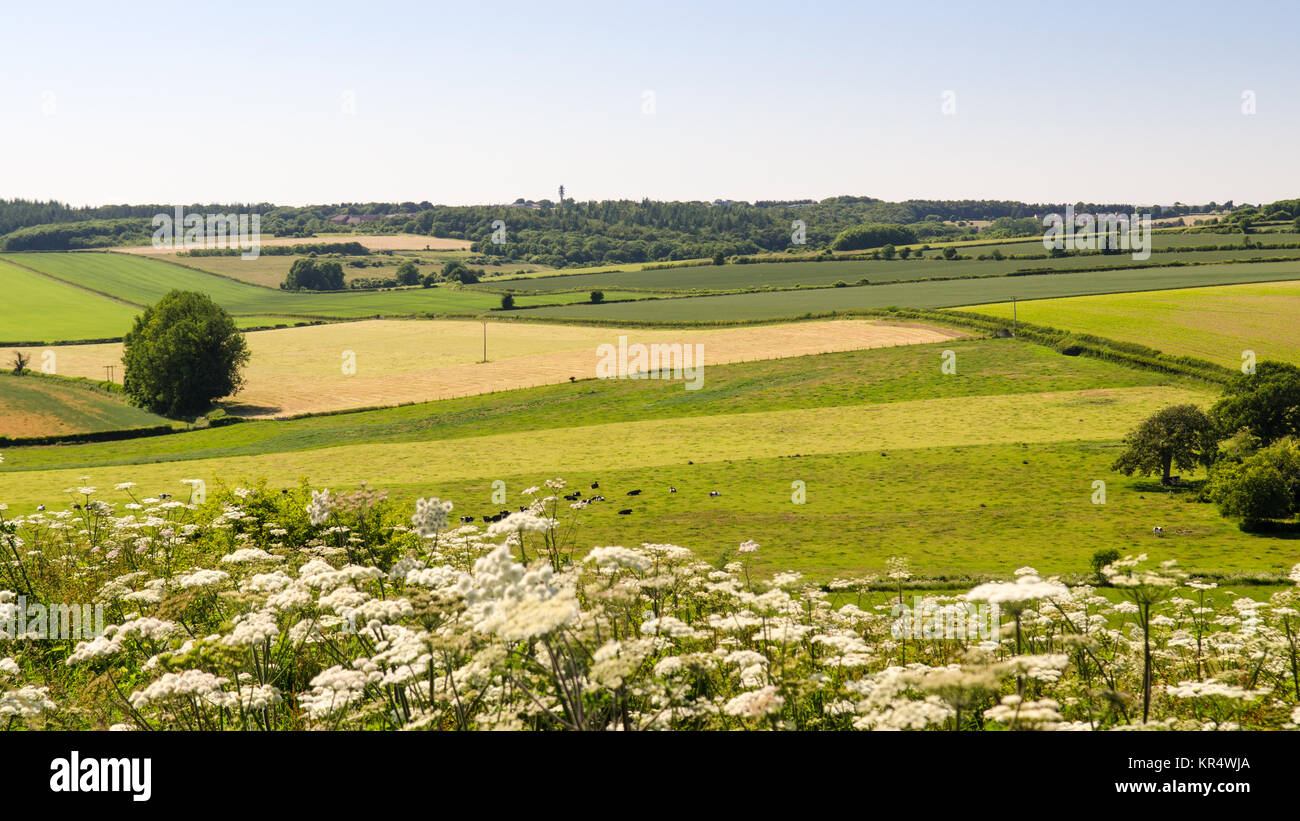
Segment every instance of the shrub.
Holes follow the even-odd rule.
[[[594,290],[590,292],[589,299],[591,303],[596,304],[601,303],[604,299],[604,295],[602,291],[598,290]]]

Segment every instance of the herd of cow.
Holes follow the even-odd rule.
[[[582,491],[575,491],[562,497],[567,501],[574,502],[577,506],[585,507],[589,504],[608,501],[604,496],[599,494],[583,498]],[[480,517],[483,523],[493,523],[498,522],[510,516],[514,511],[503,509],[493,514],[484,515]],[[475,516],[462,516],[459,521],[464,525],[475,522]],[[643,491],[639,488],[627,492],[626,496],[633,497],[641,495]],[[627,508],[618,510],[618,515],[629,515],[633,513],[633,509]],[[709,491],[709,497],[718,497],[722,495],[719,491]],[[590,489],[595,490],[599,489],[599,482],[594,482],[590,485]],[[524,512],[529,509],[527,505],[518,507],[519,512]],[[677,493],[676,487],[671,486],[667,489],[669,493]]]

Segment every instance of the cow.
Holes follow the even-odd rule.
[[[628,515],[632,513],[632,509],[624,509],[618,511],[619,516],[620,515]]]
[[[717,491],[710,491],[709,496],[712,497],[720,497],[721,493]]]
[[[1164,533],[1164,528],[1161,526],[1154,526],[1152,533],[1157,537],[1163,537]]]
[[[638,496],[643,492],[639,489],[628,491],[627,496]]]

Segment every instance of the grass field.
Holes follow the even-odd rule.
[[[135,308],[52,280],[0,261],[0,290],[5,296],[0,302],[0,342],[31,342],[64,339],[86,339],[118,336],[126,329],[137,312]],[[8,364],[9,354],[4,352],[1,364]]]
[[[166,425],[170,421],[129,405],[122,400],[90,389],[54,379],[34,375],[19,378],[8,373],[0,373],[0,437],[21,437],[59,435]]]
[[[720,320],[764,320],[830,312],[882,308],[891,306],[925,308],[953,307],[1023,299],[1043,298],[1293,279],[1300,275],[1300,260],[1296,262],[1220,264],[1197,266],[984,278],[904,283],[888,285],[763,292],[596,305],[587,304],[509,312],[530,317],[581,321],[590,319],[651,322],[704,322]]]
[[[919,326],[853,321],[805,323],[683,332],[492,322],[486,329],[489,363],[482,363],[485,328],[476,321],[372,320],[251,333],[247,337],[253,355],[245,371],[246,389],[225,404],[230,412],[250,416],[275,416],[417,402],[593,378],[598,360],[597,347],[603,344],[617,345],[620,335],[629,335],[629,343],[703,344],[705,368],[735,361],[801,356],[813,353],[931,342],[957,336],[954,332]],[[121,363],[121,344],[113,343],[54,348],[60,374],[103,378],[105,365]],[[345,351],[354,355],[355,369],[350,374],[343,371]],[[37,359],[43,351],[33,348],[28,354]]]
[[[601,288],[632,288],[665,291],[698,289],[703,290],[733,290],[764,287],[791,288],[798,286],[830,285],[838,281],[854,284],[863,279],[873,282],[903,281],[939,277],[978,277],[1001,276],[1018,271],[1047,268],[1060,271],[1081,271],[1144,264],[1154,266],[1178,261],[1190,263],[1213,263],[1255,258],[1300,257],[1300,249],[1263,249],[1156,254],[1144,263],[1137,263],[1129,255],[1088,255],[1049,259],[1011,260],[872,260],[776,262],[701,266],[598,274],[533,277],[496,284],[522,291]]]
[[[1016,310],[1021,321],[1139,343],[1170,354],[1192,356],[1232,367],[1242,365],[1242,352],[1251,349],[1258,359],[1277,359],[1300,364],[1300,281],[1091,296],[1020,302]],[[1010,315],[1010,305],[1003,304],[973,306],[965,310],[1006,317]]]
[[[49,320],[45,338],[79,339],[122,335],[129,327],[129,318],[138,312],[125,305],[99,319],[91,307],[106,296],[140,306],[151,304],[173,289],[205,292],[233,315],[347,318],[483,312],[500,306],[500,296],[447,286],[379,291],[332,293],[287,292],[255,285],[141,256],[112,253],[33,253],[6,255],[3,259],[86,290],[62,287],[56,281],[44,286],[42,298],[25,302],[22,315],[39,317],[40,312],[66,314],[63,320]],[[521,296],[518,305],[587,301],[587,293]],[[54,336],[58,328],[66,328],[65,335]],[[85,326],[101,331],[97,334],[88,333]],[[610,293],[610,299],[626,295]]]
[[[0,467],[0,499],[21,510],[87,481],[105,491],[118,481],[137,481],[144,493],[177,492],[181,477],[236,484],[266,479],[281,487],[310,476],[314,486],[341,489],[364,481],[381,485],[403,500],[432,494],[457,501],[457,515],[481,515],[499,508],[490,501],[493,480],[504,480],[513,499],[522,488],[558,474],[583,491],[595,480],[610,502],[580,511],[579,545],[621,543],[633,532],[638,540],[671,541],[708,553],[751,537],[762,541],[761,565],[798,568],[817,578],[879,569],[888,555],[908,554],[920,576],[1004,571],[1007,554],[1047,572],[1084,572],[1092,550],[1109,545],[1124,551],[1150,550],[1203,570],[1276,571],[1297,561],[1296,541],[1243,534],[1212,507],[1109,472],[1119,437],[1152,409],[1183,400],[1207,405],[1214,395],[1197,383],[1057,354],[1016,340],[956,340],[944,343],[718,366],[699,392],[652,381],[594,381],[343,415],[250,423],[145,440],[11,449]],[[957,353],[957,375],[941,374],[939,353],[947,348]],[[1092,505],[1093,480],[1109,484],[1107,505]],[[792,482],[806,482],[807,504],[792,504]],[[1156,546],[1149,531],[1158,522],[1170,534]]]

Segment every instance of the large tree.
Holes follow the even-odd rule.
[[[281,287],[286,290],[341,290],[345,288],[344,275],[341,265],[335,261],[320,261],[304,256],[294,261]]]
[[[214,400],[237,392],[242,385],[241,369],[250,356],[246,341],[229,315],[205,294],[175,290],[136,318],[133,328],[124,338],[124,386],[126,394],[138,406],[169,417],[193,417],[205,412]]]
[[[1208,416],[1195,405],[1186,404],[1168,407],[1153,414],[1124,438],[1125,448],[1111,468],[1130,476],[1136,473],[1143,476],[1160,473],[1164,483],[1169,483],[1172,469],[1190,470],[1211,464],[1217,452],[1217,439],[1214,425]]]
[[[1265,445],[1284,437],[1300,435],[1300,368],[1286,363],[1264,361],[1258,363],[1253,374],[1239,374],[1229,381],[1223,397],[1211,410],[1211,416],[1219,427],[1220,433],[1225,437],[1245,427]]]

